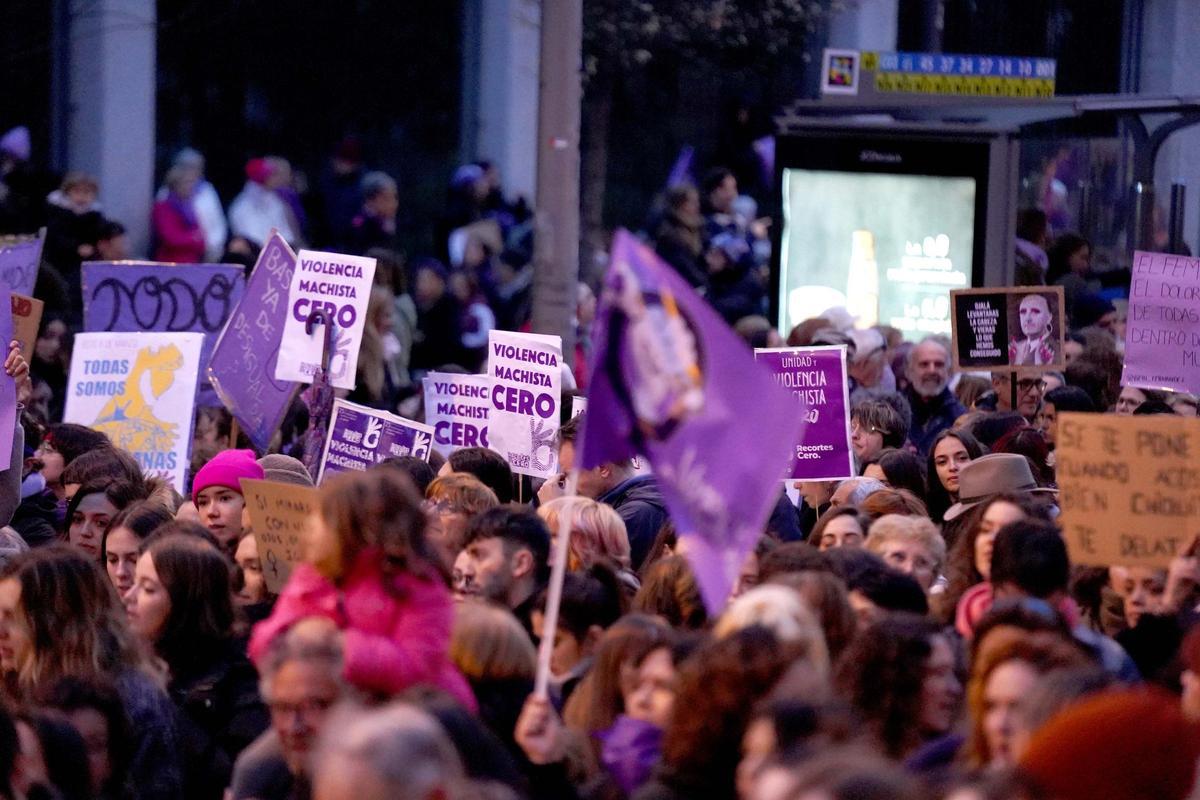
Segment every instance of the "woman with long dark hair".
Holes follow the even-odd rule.
[[[984,455],[983,447],[971,434],[961,430],[947,429],[936,437],[930,449],[927,464],[928,486],[926,500],[931,520],[940,525],[946,510],[958,500],[958,471],[965,464]]]

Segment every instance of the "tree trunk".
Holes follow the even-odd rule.
[[[609,132],[615,83],[611,72],[601,69],[587,82],[582,107],[581,195],[580,279],[594,285],[600,281],[606,268],[597,258],[606,249],[606,232],[603,218],[607,176],[607,159]]]

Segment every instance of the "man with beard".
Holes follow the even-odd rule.
[[[909,429],[908,443],[924,457],[940,432],[951,427],[957,418],[966,412],[966,408],[959,402],[948,387],[950,372],[950,352],[941,339],[934,337],[927,337],[914,346],[909,353],[906,365],[906,374],[910,385],[905,390],[905,395],[912,409],[912,422]]]

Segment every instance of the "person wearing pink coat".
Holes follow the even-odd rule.
[[[403,476],[384,469],[342,474],[328,481],[321,489],[318,509],[310,519],[305,544],[305,561],[295,567],[269,618],[254,627],[248,651],[256,664],[267,654],[271,641],[301,619],[316,617],[329,619],[343,632],[344,678],[367,694],[391,696],[415,685],[428,685],[445,691],[474,712],[477,704],[466,680],[452,663],[448,655],[453,619],[453,602],[445,573],[424,536],[425,517],[415,490]]]

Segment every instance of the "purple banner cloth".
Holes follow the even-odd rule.
[[[11,454],[16,422],[16,397],[15,380],[0,368],[0,472],[11,467]],[[0,283],[0,342],[3,342],[5,357],[8,352],[8,345],[13,339],[13,324],[11,306],[11,294],[7,285]]]
[[[674,163],[668,177],[666,188],[670,188],[680,184],[693,181],[691,174],[694,155],[694,148],[686,144],[681,150]]]
[[[284,323],[288,312],[287,294],[295,264],[295,254],[277,231],[270,238],[260,254],[242,297],[213,348],[207,370],[208,379],[225,407],[229,409],[253,443],[261,449],[266,449],[289,409],[299,383],[278,380],[274,377]]]
[[[87,262],[82,265],[84,327],[87,332],[199,332],[205,334],[200,364],[208,364],[217,338],[242,296],[245,285],[242,267],[237,265],[191,264],[186,265],[149,262]],[[206,381],[202,381],[198,390],[198,404],[202,406],[220,405],[220,401]]]
[[[593,331],[595,349],[580,460],[583,469],[640,455],[647,456],[677,530],[688,539],[687,555],[708,608],[715,614],[724,606],[741,564],[760,536],[803,425],[791,397],[776,385],[768,369],[755,361],[748,347],[670,267],[623,229],[617,233]]]
[[[845,347],[808,347],[808,348],[755,349],[755,358],[770,368],[777,384],[790,392],[794,411],[806,424],[799,441],[795,444],[789,478],[811,481],[849,478],[855,475],[850,443],[848,383],[846,373]]]
[[[11,293],[33,296],[41,260],[44,241],[44,230],[36,236],[0,244],[0,281],[8,286]]]
[[[386,458],[393,457],[413,456],[427,461],[432,447],[433,430],[427,426],[374,409],[339,400],[335,400],[318,482],[322,482],[328,475],[345,471],[365,471]]]
[[[1193,393],[1200,393],[1200,314],[1197,310],[1200,297],[1200,258],[1138,251],[1134,253],[1126,333],[1122,385],[1135,387]]]

